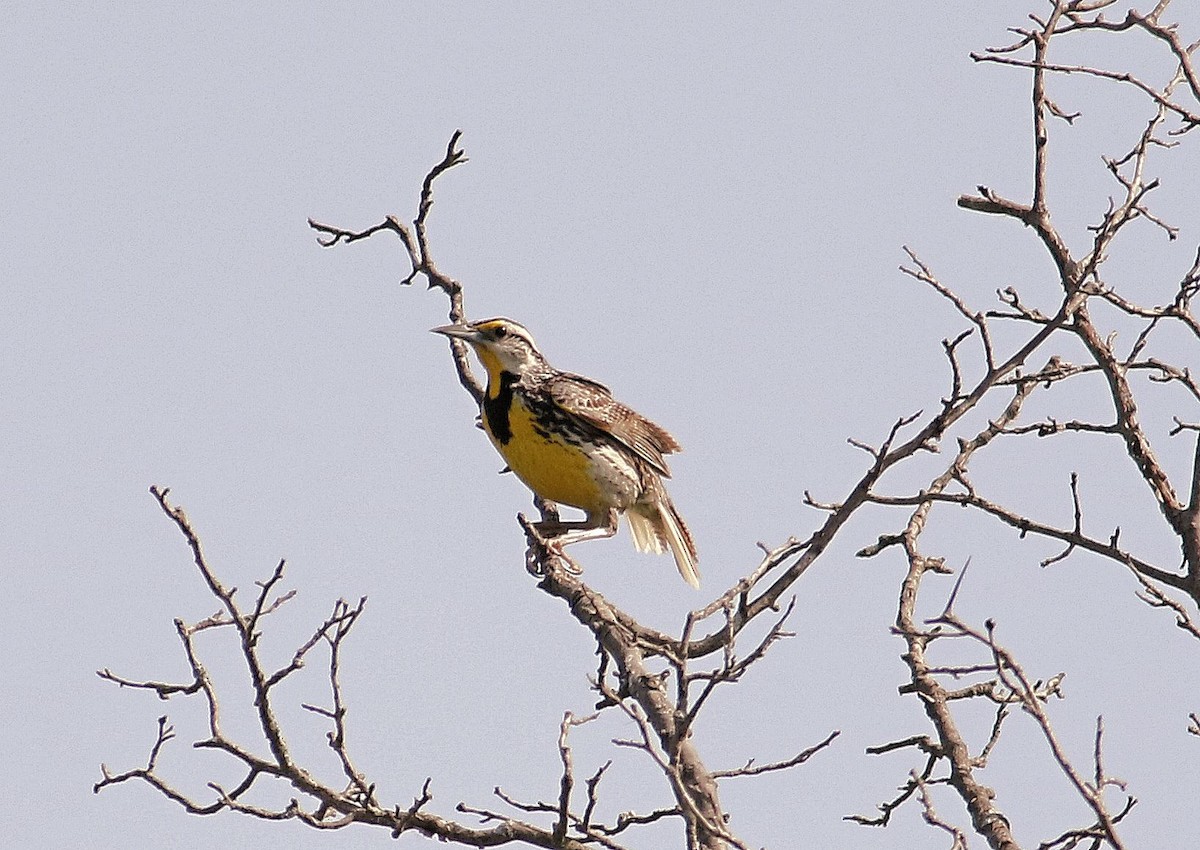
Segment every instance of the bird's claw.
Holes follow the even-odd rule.
[[[582,574],[583,570],[581,565],[566,553],[561,543],[553,536],[545,536],[543,527],[546,523],[532,523],[523,514],[519,514],[518,519],[526,533],[529,544],[526,554],[526,570],[536,576],[542,576],[546,573],[547,559],[556,559],[567,573],[577,576]]]

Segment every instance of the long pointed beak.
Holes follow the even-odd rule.
[[[466,324],[461,323],[442,326],[431,329],[431,332],[441,334],[454,339],[460,339],[469,342],[473,342],[478,340],[480,335],[479,331]]]

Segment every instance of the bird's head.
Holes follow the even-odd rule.
[[[530,333],[524,326],[507,318],[499,317],[471,323],[460,323],[433,328],[432,332],[465,341],[473,347],[492,380],[498,379],[500,372],[508,372],[521,377],[532,368],[545,365],[545,359],[538,350]]]

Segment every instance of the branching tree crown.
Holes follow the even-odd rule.
[[[1200,120],[1200,78],[1192,60],[1197,46],[1167,20],[1169,1],[1116,15],[1113,0],[1058,0],[1013,30],[1011,43],[971,55],[976,62],[1019,70],[1030,78],[1032,191],[1020,199],[984,184],[957,199],[960,208],[1024,226],[1053,264],[1054,279],[1001,289],[994,307],[970,304],[910,247],[901,271],[958,314],[962,329],[941,342],[948,374],[944,396],[934,410],[903,411],[877,441],[849,440],[865,457],[860,477],[844,494],[805,494],[821,518],[809,534],[764,547],[760,561],[670,631],[640,622],[587,584],[541,543],[523,514],[518,519],[529,543],[525,565],[540,591],[560,601],[599,658],[589,680],[597,701],[585,714],[565,707],[557,743],[561,770],[538,800],[521,799],[498,787],[491,803],[459,803],[451,812],[434,805],[432,778],[403,802],[383,800],[353,758],[341,679],[342,650],[367,601],[340,601],[292,654],[275,658],[259,641],[272,616],[289,600],[282,563],[249,594],[230,587],[204,553],[198,529],[162,487],[150,490],[167,518],[178,528],[218,612],[196,623],[174,623],[191,676],[178,682],[132,679],[104,669],[101,677],[163,698],[197,698],[207,707],[208,729],[196,746],[221,752],[240,768],[240,779],[199,799],[180,791],[159,765],[175,729],[164,715],[144,766],[116,773],[104,767],[96,791],[140,779],[192,814],[233,811],[268,820],[297,820],[322,831],[364,824],[475,847],[509,844],[554,848],[626,848],[648,824],[678,823],[680,847],[749,848],[720,799],[722,782],[797,768],[839,742],[836,730],[799,751],[721,771],[708,765],[695,723],[716,691],[734,685],[786,636],[797,583],[865,507],[882,505],[896,517],[859,556],[901,555],[907,568],[900,583],[893,629],[909,676],[897,697],[919,705],[929,723],[922,731],[868,748],[868,754],[911,752],[912,769],[874,814],[845,814],[863,826],[886,826],[897,810],[910,805],[957,849],[976,836],[992,848],[1016,849],[1021,828],[1003,812],[1004,789],[985,785],[984,770],[1014,718],[1024,717],[1041,735],[1053,774],[1031,769],[1031,782],[1064,782],[1089,814],[1036,844],[1039,848],[1125,847],[1120,828],[1137,799],[1105,766],[1103,720],[1096,719],[1091,762],[1073,761],[1052,723],[1052,703],[1063,696],[1063,674],[1037,676],[1006,647],[996,622],[968,622],[954,604],[971,571],[923,545],[925,531],[951,505],[1010,529],[1013,544],[1029,537],[1057,544],[1046,565],[1086,552],[1128,573],[1141,600],[1171,614],[1179,628],[1200,641],[1200,387],[1177,341],[1195,353],[1200,327],[1191,303],[1200,289],[1200,245],[1185,268],[1147,267],[1129,284],[1107,275],[1110,258],[1149,239],[1196,239],[1195,232],[1155,212],[1156,165],[1189,143]],[[995,485],[973,474],[976,459],[1001,445],[1089,434],[1119,449],[1178,547],[1178,562],[1163,563],[1124,542],[1120,529],[1089,524],[1083,505],[1107,496],[1072,473],[1063,490],[1073,520],[1065,524],[1032,515],[994,496]],[[1058,80],[1084,77],[1136,93],[1144,109],[1142,129],[1133,139],[1117,139],[1105,161],[1111,198],[1094,212],[1085,234],[1062,232],[1053,216],[1055,143],[1081,117],[1053,94]],[[613,745],[639,751],[658,771],[673,803],[665,807],[602,817],[607,763],[590,773],[576,773],[570,735],[602,714],[622,716],[630,733]],[[403,285],[422,280],[448,301],[450,321],[466,320],[463,285],[436,265],[427,228],[439,178],[466,161],[457,131],[424,181],[411,225],[392,215],[362,231],[309,221],[325,248],[387,234],[400,240],[411,264]],[[297,759],[282,720],[280,686],[320,655],[327,665],[328,701],[303,708],[325,720],[341,775],[329,777]],[[212,629],[227,635],[237,645],[254,698],[259,740],[243,741],[223,724],[222,692],[210,674],[195,638]],[[1126,68],[1058,61],[1059,45],[1111,37],[1165,61],[1171,70],[1162,78],[1141,77]],[[1079,387],[1103,417],[1028,415],[1042,399],[1072,398]],[[918,612],[927,575],[958,572],[953,591],[928,618]],[[483,392],[464,343],[450,342],[458,381],[477,403]],[[270,778],[286,781],[296,797],[282,808],[261,802],[255,791]],[[1191,464],[1176,470],[1161,460],[1163,439],[1188,443]],[[964,731],[963,713],[981,705],[993,718],[982,741]],[[917,487],[900,487],[893,472],[918,463],[936,465]],[[1151,421],[1146,400],[1168,394],[1176,410],[1169,422]],[[543,519],[556,515],[554,505],[535,504]],[[1189,732],[1200,736],[1200,717],[1191,715]]]

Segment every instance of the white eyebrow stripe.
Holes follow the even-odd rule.
[[[472,324],[477,330],[489,331],[503,325],[513,334],[524,340],[536,352],[537,347],[531,333],[521,324],[505,317],[495,317]]]

